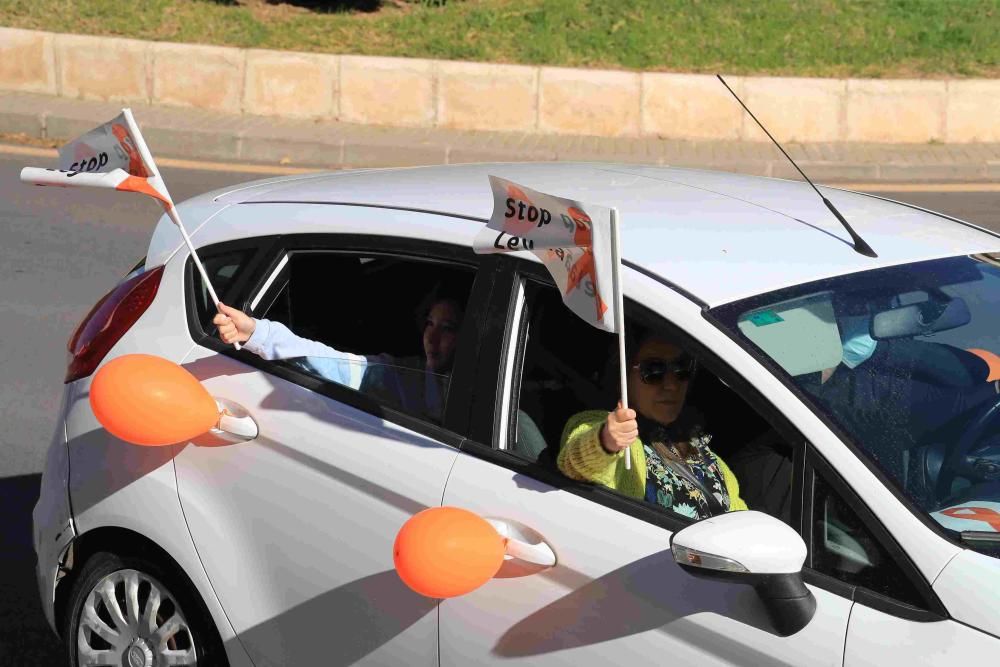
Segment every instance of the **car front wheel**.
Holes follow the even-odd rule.
[[[123,556],[101,551],[89,559],[76,580],[70,596],[67,622],[63,632],[72,666],[151,667],[165,665],[189,666],[225,664],[221,643],[207,612],[190,586],[151,560],[138,556]]]

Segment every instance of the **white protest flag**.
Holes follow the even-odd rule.
[[[99,187],[147,195],[157,200],[180,231],[214,303],[218,304],[219,300],[200,259],[192,244],[163,181],[130,110],[126,107],[116,118],[90,131],[59,149],[59,169],[23,168],[20,176],[21,182],[44,186],[71,187]]]
[[[59,152],[59,170],[49,169],[25,168],[21,174],[21,180],[27,183],[65,187],[101,187],[141,193],[156,198],[166,210],[173,208],[173,204],[151,157],[145,160],[141,150],[145,147],[129,110],[125,109],[119,116],[63,146]]]
[[[600,329],[619,335],[620,377],[622,406],[628,408],[624,342],[624,317],[620,278],[620,247],[616,209],[584,203],[539,192],[498,177],[489,176],[494,200],[493,213],[485,228],[474,239],[473,248],[476,253],[530,251],[542,260],[560,291],[565,305],[586,322]],[[626,449],[626,466],[630,467],[630,450]]]
[[[542,260],[560,290],[564,303],[583,320],[600,329],[614,333],[618,331],[613,286],[614,276],[612,214],[611,209],[545,194],[494,176],[490,176],[494,202],[493,213],[487,225],[474,240],[474,251],[478,253],[509,252],[529,250]]]

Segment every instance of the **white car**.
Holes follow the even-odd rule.
[[[360,171],[272,179],[199,196],[179,208],[222,301],[314,341],[386,363],[420,354],[419,304],[432,284],[467,294],[453,365],[438,414],[409,408],[358,383],[333,381],[307,356],[271,360],[221,342],[212,323],[215,310],[176,227],[164,217],[154,231],[146,257],[85,319],[73,340],[63,402],[33,516],[41,604],[76,665],[511,665],[959,665],[1000,654],[1000,357],[1000,242],[999,236],[961,221],[868,195],[822,189],[878,257],[858,253],[844,229],[807,184],[702,171],[601,164],[496,164]],[[493,210],[489,174],[544,192],[620,209],[626,330],[640,323],[678,341],[699,363],[687,400],[701,415],[715,451],[732,467],[749,508],[695,522],[684,515],[561,474],[555,463],[563,425],[577,411],[616,405],[615,337],[591,327],[565,308],[542,264],[529,252],[477,256],[471,242]],[[159,355],[188,369],[242,425],[167,447],[139,447],[114,438],[96,420],[87,397],[94,371],[104,362],[133,352]],[[468,594],[436,601],[412,592],[394,570],[393,543],[402,525],[420,510],[443,505],[469,509],[556,562],[508,556],[496,576]]]

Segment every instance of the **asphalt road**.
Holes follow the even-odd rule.
[[[92,306],[142,256],[160,210],[150,198],[107,191],[29,187],[19,183],[18,174],[22,166],[50,166],[44,158],[6,154],[0,146],[0,501],[0,665],[66,665],[61,649],[42,618],[34,576],[29,516],[37,498],[41,471],[58,410],[66,364],[66,342],[78,322]],[[1000,192],[878,192],[879,195],[943,212],[1000,231]],[[163,168],[163,175],[176,201],[222,186],[257,178],[243,173]]]
[[[161,209],[150,198],[99,190],[32,187],[19,183],[19,171],[24,166],[53,166],[44,158],[8,155],[0,148],[0,502],[0,667],[29,665],[66,666],[61,647],[46,624],[39,605],[31,543],[31,512],[39,493],[40,475],[59,406],[67,359],[66,344],[76,325],[102,295],[143,256]],[[215,188],[252,179],[248,174],[166,169],[162,173],[176,202]]]

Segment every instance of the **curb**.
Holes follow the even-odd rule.
[[[702,168],[796,180],[802,178],[771,143],[737,141],[695,141],[463,131],[425,128],[407,129],[243,115],[145,105],[131,105],[145,137],[155,154],[174,158],[331,169],[390,167],[494,161],[597,161]],[[923,145],[821,143],[786,145],[786,149],[811,179],[820,182],[984,182],[1000,180],[1000,144]],[[122,103],[84,101],[44,95],[0,92],[0,133],[19,134],[38,139],[71,140],[120,112]]]
[[[759,141],[760,132],[714,76],[703,74],[593,69],[282,51],[150,41],[0,27],[0,90],[100,101],[112,100],[238,114],[423,129],[524,133],[548,136],[590,136],[697,141]],[[729,84],[783,141],[911,144],[1000,142],[1000,79],[884,79],[729,76]]]

